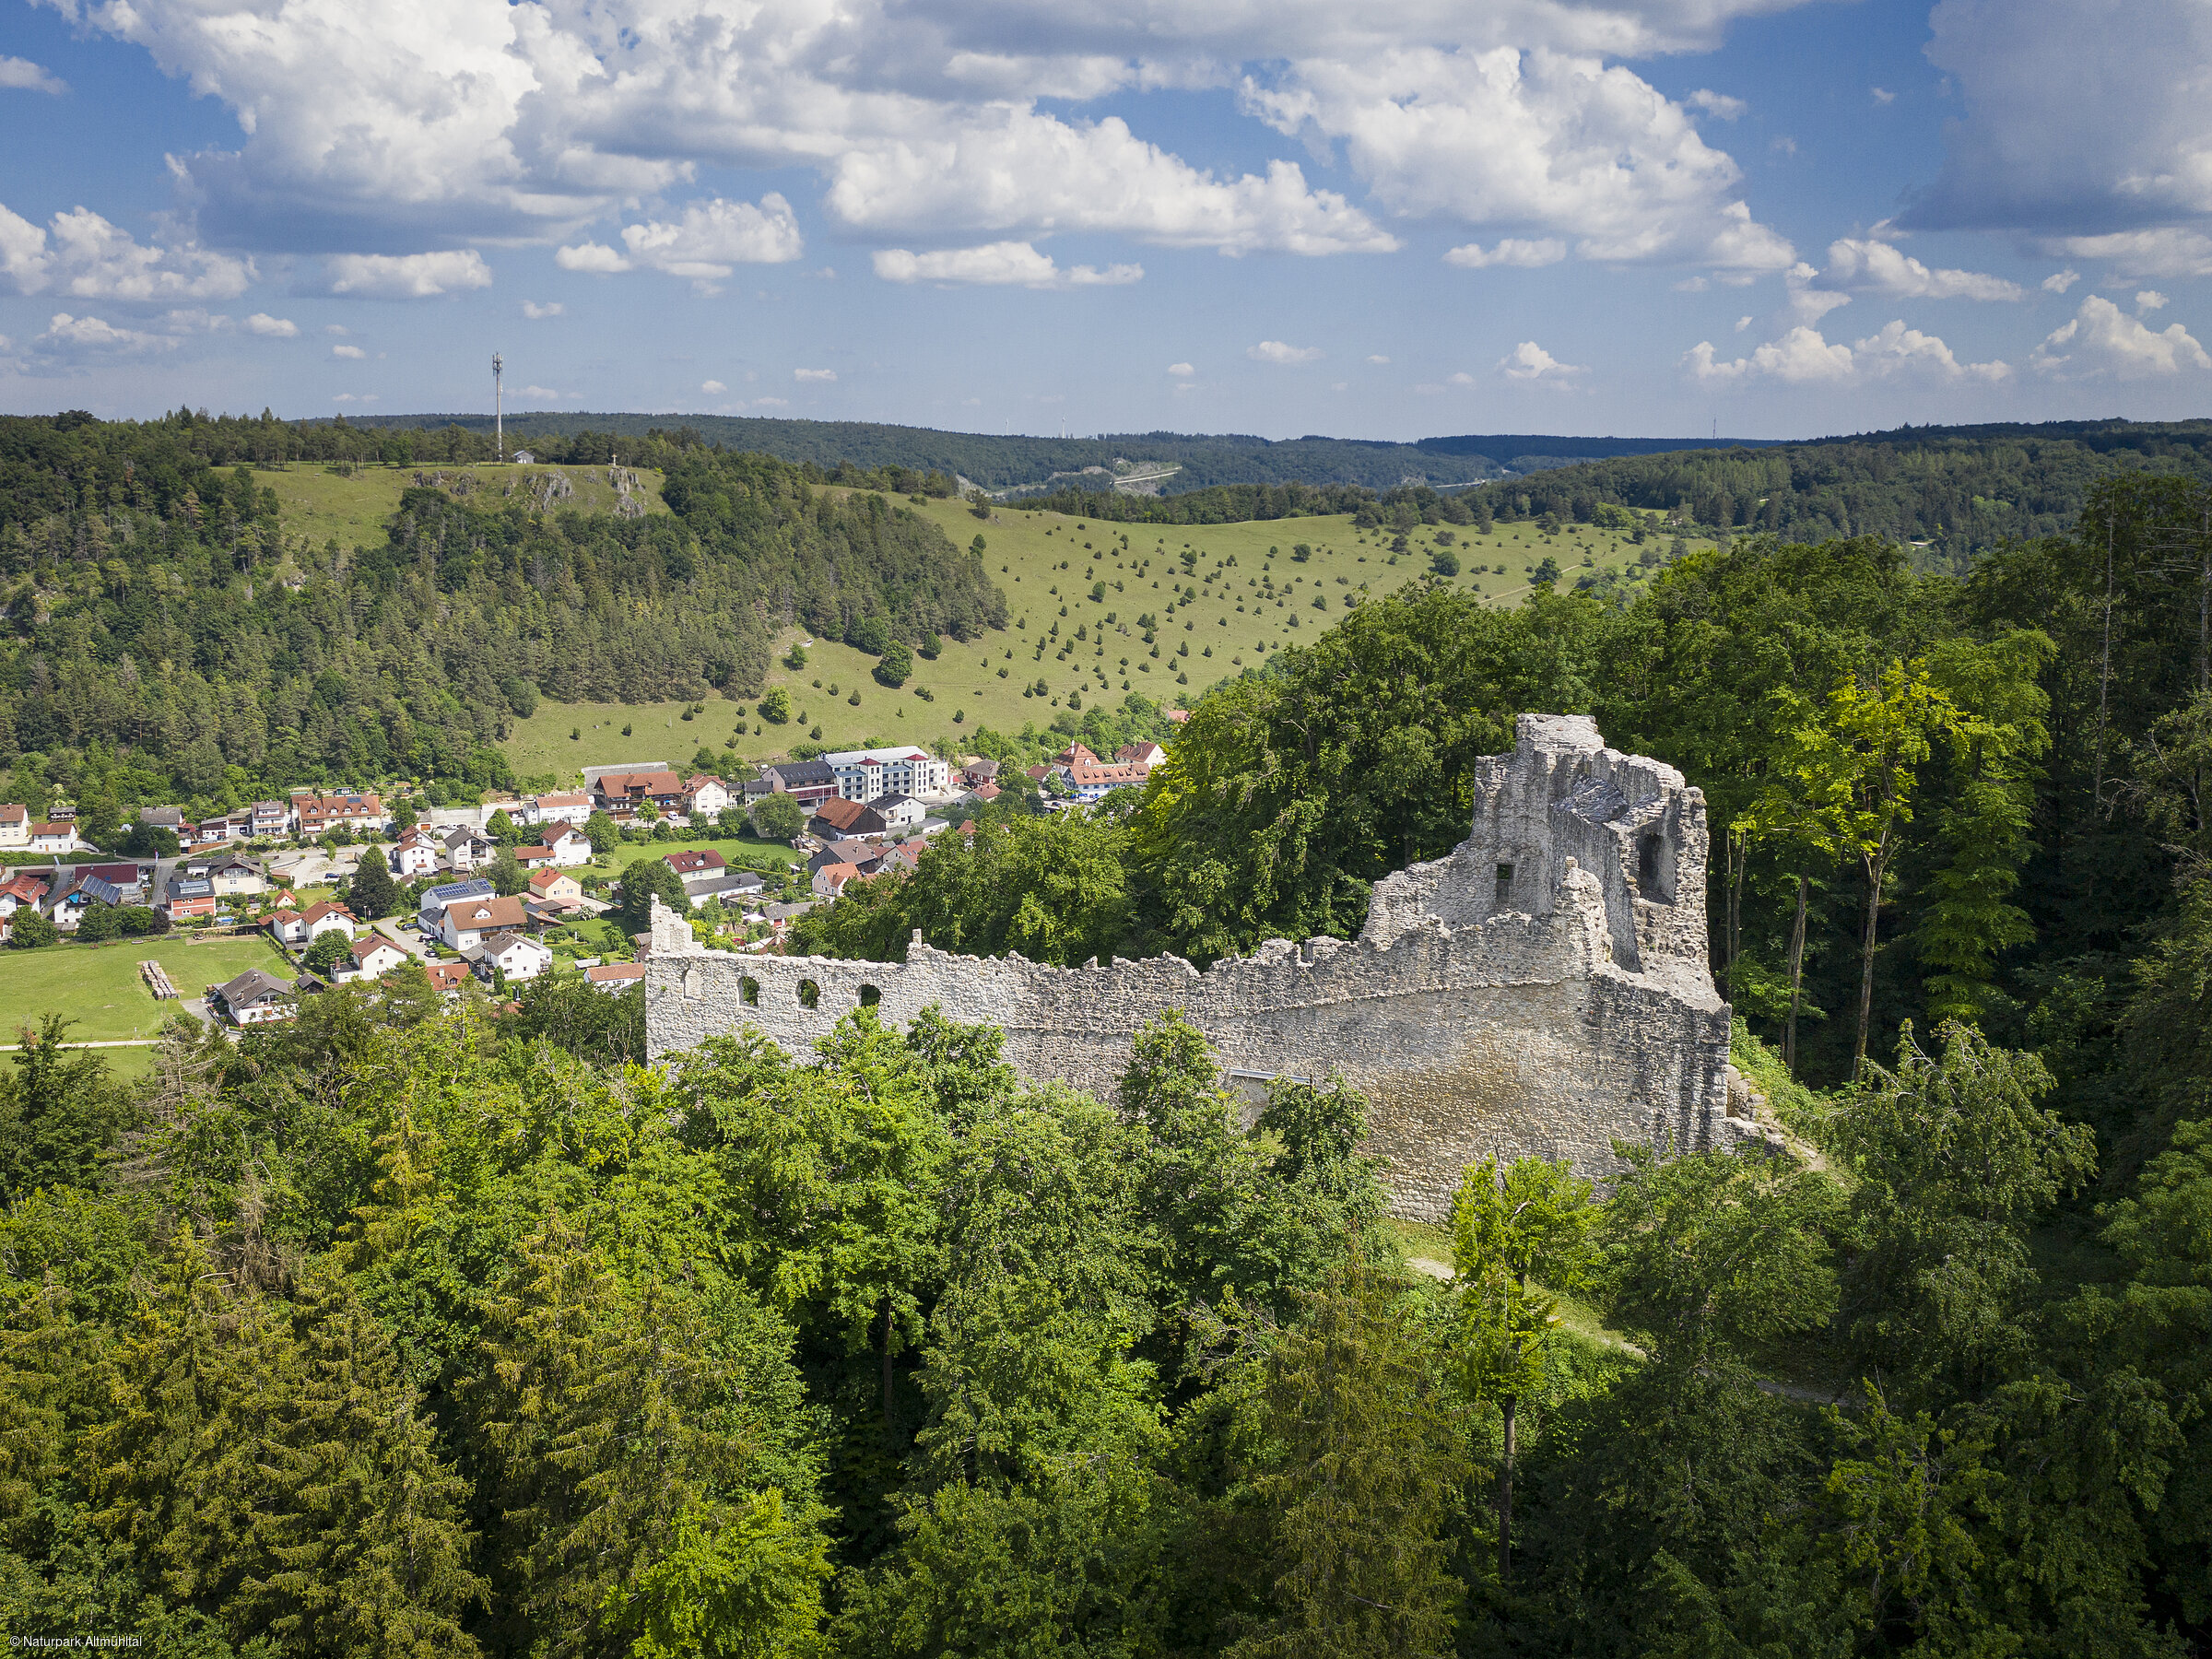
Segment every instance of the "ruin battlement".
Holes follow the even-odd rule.
[[[1027,1077],[1065,1081],[1110,1100],[1136,1031],[1168,1009],[1179,1009],[1207,1035],[1230,1079],[1257,1105],[1266,1079],[1344,1077],[1371,1098],[1371,1150],[1382,1158],[1394,1212],[1440,1219],[1466,1164],[1486,1155],[1563,1157],[1593,1177],[1612,1171],[1614,1138],[1679,1151],[1767,1139],[1728,1061],[1729,1015],[1707,968],[1704,903],[1707,837],[1702,794],[1665,764],[1606,748],[1588,717],[1523,714],[1513,751],[1480,762],[1470,836],[1446,858],[1413,865],[1377,883],[1358,939],[1273,940],[1202,971],[1174,956],[1065,969],[1021,959],[956,956],[914,940],[903,963],[735,955],[700,948],[683,920],[656,907],[645,988],[649,1053],[657,1057],[749,1024],[799,1056],[855,1006],[875,1006],[887,1022],[906,1023],[934,1004],[952,1019],[1003,1028],[1008,1060]]]

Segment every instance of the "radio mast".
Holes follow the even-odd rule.
[[[503,432],[503,361],[500,354],[495,351],[492,360],[495,383],[495,440],[499,462],[504,463]]]

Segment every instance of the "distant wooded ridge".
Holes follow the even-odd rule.
[[[1457,486],[1571,463],[1701,448],[1762,447],[1765,441],[1512,434],[1448,436],[1406,443],[1311,435],[1279,441],[1244,434],[1126,433],[1076,439],[968,433],[877,423],[670,414],[536,412],[508,416],[505,429],[515,438],[571,437],[584,432],[629,437],[689,429],[708,442],[833,470],[841,463],[869,469],[899,467],[952,473],[989,490],[1082,483],[1085,468],[1112,468],[1117,461],[1172,463],[1182,469],[1159,486],[1167,494],[1222,485],[1351,484],[1380,490],[1408,482]],[[492,429],[491,417],[480,414],[346,416],[355,427]],[[1111,477],[1093,473],[1097,488],[1109,488]]]

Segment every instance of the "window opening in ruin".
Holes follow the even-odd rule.
[[[819,990],[817,982],[809,979],[800,981],[797,989],[797,999],[801,1006],[810,1009],[815,1008],[818,1003]]]
[[[872,984],[862,984],[859,994],[859,1006],[865,1007],[872,1007],[879,1005],[881,993],[877,987]]]
[[[1640,838],[1638,845],[1638,885],[1641,895],[1653,902],[1672,902],[1665,855],[1666,850],[1664,838],[1656,832],[1649,832]]]
[[[1495,898],[1497,908],[1505,908],[1511,897],[1514,875],[1514,865],[1508,863],[1497,864],[1495,872],[1496,883]]]
[[[759,985],[758,980],[747,975],[741,982],[741,999],[747,1006],[758,1006],[759,999]]]

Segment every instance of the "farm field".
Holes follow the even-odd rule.
[[[312,549],[335,538],[343,548],[383,541],[385,524],[417,473],[472,474],[480,490],[498,500],[510,483],[556,473],[567,475],[575,492],[556,509],[597,512],[611,512],[618,498],[605,467],[430,464],[403,466],[362,465],[349,477],[338,477],[318,464],[303,463],[280,470],[256,472],[254,481],[276,493],[287,530],[304,536]],[[659,474],[641,469],[635,474],[649,511],[662,512]]]
[[[34,1028],[47,1012],[58,1012],[77,1022],[67,1034],[67,1041],[95,1041],[154,1038],[178,1005],[156,1002],[138,976],[139,960],[159,960],[183,999],[200,996],[207,984],[225,982],[249,968],[261,967],[288,981],[293,971],[264,935],[194,945],[174,935],[119,941],[95,947],[66,943],[34,951],[0,950],[0,1029],[12,1042],[18,1029]],[[110,1057],[119,1065],[128,1051],[112,1051]]]
[[[1168,706],[1187,706],[1210,687],[1286,647],[1313,641],[1343,617],[1352,596],[1383,594],[1424,577],[1439,543],[1433,527],[1412,532],[1406,553],[1392,554],[1389,531],[1359,531],[1347,515],[1198,526],[1114,525],[1003,505],[983,522],[956,500],[914,507],[963,547],[982,534],[986,569],[1006,594],[1013,626],[964,644],[948,639],[935,662],[918,656],[908,683],[891,691],[870,677],[876,660],[853,648],[786,630],[768,685],[790,690],[793,720],[762,729],[756,703],[710,699],[701,712],[686,703],[541,705],[502,746],[519,774],[575,777],[583,767],[653,758],[686,769],[700,747],[750,765],[786,755],[795,739],[842,748],[909,742],[959,747],[980,724],[1012,733],[1030,721],[1042,727],[1075,698],[1113,705],[1133,690]],[[1561,565],[1564,582],[1611,564],[1628,580],[1639,551],[1623,534],[1578,525],[1548,540],[1524,522],[1477,537],[1469,528],[1445,527],[1463,569],[1450,584],[1500,605],[1517,605],[1531,592],[1527,569],[1549,556]],[[806,639],[806,667],[782,667],[782,650]],[[1141,617],[1154,618],[1158,654],[1142,643]]]

